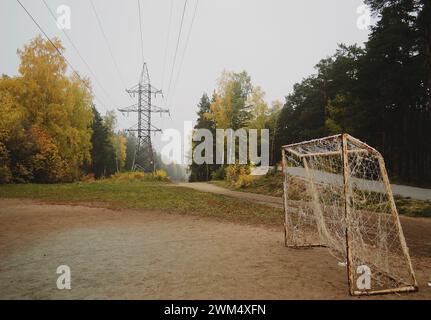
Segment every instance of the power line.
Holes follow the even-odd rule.
[[[162,74],[161,81],[161,85],[162,91],[164,88],[164,83],[166,64],[167,58],[168,46],[170,38],[171,24],[172,20],[173,4],[173,0],[171,0],[170,10],[168,28],[168,32],[166,42],[164,57],[163,69]]]
[[[104,106],[103,102],[94,94],[91,88],[80,76],[79,74],[68,60],[63,54],[61,51],[53,42],[43,29],[31,14],[25,7],[21,2],[20,0],[16,0],[39,29],[46,38],[55,49],[63,58],[68,65],[76,75],[79,79],[90,92],[93,93],[96,100],[98,100],[101,105]]]
[[[190,27],[186,40],[185,46],[180,62],[179,68],[174,84],[172,93],[172,97],[174,96],[176,89],[177,84],[181,73],[183,63],[190,39],[196,14],[199,2],[199,0],[196,0],[196,3],[194,8],[193,15]]]
[[[173,75],[175,67],[177,54],[182,31],[183,24],[184,18],[185,13],[187,4],[187,0],[185,0],[181,19],[180,28],[177,40],[176,48],[174,56],[172,68],[170,78],[167,94],[167,101],[169,96],[173,77]]]
[[[147,64],[144,63],[141,73],[139,83],[129,90],[126,91],[130,94],[138,95],[138,102],[126,108],[118,109],[121,113],[137,113],[138,119],[137,124],[127,130],[128,132],[137,133],[137,138],[134,157],[133,159],[132,170],[137,171],[141,170],[155,172],[155,164],[151,134],[161,132],[161,130],[152,124],[152,114],[157,113],[169,113],[169,110],[153,105],[152,100],[153,97],[162,92],[151,85]]]
[[[78,55],[89,71],[92,75],[96,82],[110,101],[113,101],[109,94],[101,84],[97,77],[89,65],[83,57],[78,49],[68,34],[63,28],[62,30],[63,32],[66,37]],[[45,0],[42,0],[44,4],[50,13],[54,20],[55,21],[56,21],[56,17],[53,12],[50,8]]]
[[[138,5],[139,23],[140,33],[141,47],[142,59],[142,63],[146,62],[145,61],[144,56],[144,45],[142,28],[142,24],[141,9],[140,0],[137,0]]]
[[[98,14],[95,6],[93,2],[93,0],[89,0],[91,5],[100,29],[103,36],[112,60],[120,80],[121,80],[122,84],[124,87],[125,88],[127,87],[123,78],[121,74],[121,72],[118,66],[118,64],[113,54],[113,52],[105,32],[102,26],[101,20]]]

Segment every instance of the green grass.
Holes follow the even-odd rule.
[[[177,187],[168,183],[152,181],[120,181],[104,180],[88,183],[81,183],[46,185],[36,184],[14,185],[0,185],[0,198],[17,198],[34,199],[59,203],[91,203],[112,208],[140,209],[155,210],[170,213],[190,214],[201,216],[218,218],[230,221],[269,225],[282,225],[283,221],[282,210],[258,204],[251,204],[241,200],[213,194],[200,192],[187,188]]]

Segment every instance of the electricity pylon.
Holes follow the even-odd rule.
[[[147,64],[144,63],[138,84],[126,91],[130,95],[133,97],[138,96],[138,102],[124,109],[117,109],[122,113],[138,113],[138,123],[125,131],[132,132],[137,132],[137,138],[135,150],[132,167],[132,171],[145,171],[145,169],[150,168],[154,172],[155,168],[155,164],[152,144],[151,135],[162,131],[151,123],[153,113],[169,113],[169,110],[152,105],[152,97],[162,93],[162,91],[155,88],[151,85]],[[145,153],[147,153],[147,157],[145,157]]]

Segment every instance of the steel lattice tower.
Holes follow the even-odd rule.
[[[137,132],[137,138],[135,152],[132,167],[132,171],[145,171],[146,168],[150,168],[153,172],[155,169],[155,164],[152,144],[151,135],[161,131],[162,130],[152,125],[151,121],[153,113],[169,113],[169,110],[152,105],[152,97],[162,93],[162,91],[157,89],[151,85],[147,64],[144,63],[138,84],[126,91],[130,95],[133,97],[138,96],[138,102],[124,109],[117,109],[122,113],[138,113],[138,123],[125,131],[132,132]],[[146,158],[145,156],[146,151],[148,156]]]

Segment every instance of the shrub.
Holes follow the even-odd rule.
[[[145,180],[147,178],[148,174],[146,174],[143,172],[132,172],[131,175],[131,179],[134,180]]]
[[[162,170],[156,170],[153,174],[153,178],[158,181],[169,181],[169,179],[166,171]]]
[[[225,168],[222,166],[217,169],[217,170],[213,172],[211,176],[212,178],[212,180],[224,180],[226,175]]]
[[[167,182],[170,181],[170,180],[165,170],[157,170],[153,173],[135,172],[125,172],[117,173],[113,175],[109,178],[109,180],[116,181],[163,181]]]
[[[226,179],[231,185],[235,185],[241,176],[248,176],[250,173],[250,167],[249,165],[239,164],[235,164],[233,165],[229,165],[226,170]]]
[[[111,176],[110,179],[116,181],[128,181],[143,180],[146,178],[146,174],[143,172],[120,172],[122,173],[117,173]]]
[[[248,175],[240,174],[236,182],[235,183],[235,187],[238,188],[245,188],[251,186],[253,183],[254,179],[252,176]]]

